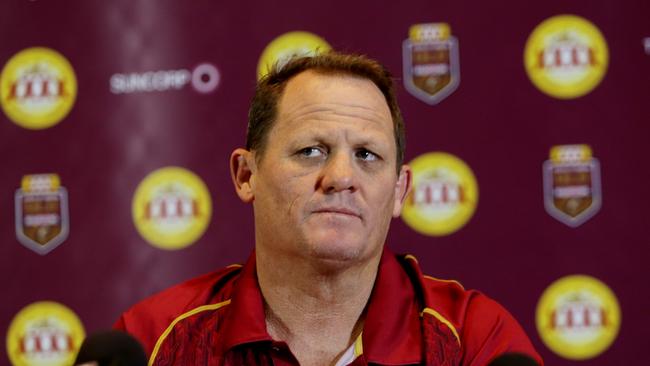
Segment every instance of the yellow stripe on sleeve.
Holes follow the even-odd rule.
[[[422,312],[421,315],[422,317],[425,313],[433,316],[447,326],[452,332],[456,338],[459,345],[460,346],[461,344],[459,336],[455,327],[449,321],[436,311],[430,308],[426,307]]]
[[[153,365],[155,358],[162,344],[166,338],[171,332],[175,325],[182,320],[198,313],[205,311],[212,310],[216,310],[231,303],[231,300],[229,299],[219,303],[200,306],[182,314],[173,320],[170,324],[158,339],[153,350],[150,358],[148,364],[149,366]]]

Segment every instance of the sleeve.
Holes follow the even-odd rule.
[[[543,360],[535,350],[523,329],[510,313],[495,301],[481,294],[476,293],[470,301],[467,307],[462,335],[463,352],[462,365],[467,366],[485,366],[496,357],[505,353],[521,353],[533,358],[539,365],[543,366]]]
[[[136,317],[134,320],[133,309],[131,309],[121,315],[113,325],[113,329],[122,331],[128,333],[139,341],[143,348],[148,358],[151,354],[159,334],[163,332],[159,330],[160,326],[152,324],[150,320],[145,317]]]
[[[124,319],[124,317],[122,314],[118,319],[113,325],[112,328],[115,330],[119,330],[128,333]]]

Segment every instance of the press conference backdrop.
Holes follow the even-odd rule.
[[[201,1],[36,1],[4,1],[0,6],[0,107],[0,275],[1,281],[0,326],[6,339],[0,363],[18,365],[65,365],[71,361],[85,335],[110,327],[122,311],[141,299],[180,281],[246,259],[254,245],[252,209],[238,200],[229,181],[228,158],[231,151],[244,143],[248,105],[256,79],[265,73],[268,65],[294,54],[311,54],[332,49],[365,54],[382,62],[393,72],[407,128],[407,158],[414,170],[414,187],[400,219],[394,221],[386,244],[394,251],[416,255],[425,273],[481,290],[507,307],[521,323],[549,365],[600,365],[649,364],[647,337],[650,328],[648,284],[649,164],[650,110],[650,3],[643,1],[499,1],[318,2],[294,1],[223,2]]]

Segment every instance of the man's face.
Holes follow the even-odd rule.
[[[380,90],[369,80],[353,76],[324,74],[308,70],[290,79],[279,102],[277,118],[267,137],[264,155],[255,157],[254,151],[245,157],[250,167],[249,196],[254,206],[257,249],[261,251],[319,260],[333,264],[376,258],[380,255],[391,218],[398,216],[410,182],[410,172],[405,165],[396,175],[396,147],[390,111]]]

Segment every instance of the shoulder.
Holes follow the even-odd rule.
[[[241,265],[231,265],[224,268],[189,280],[169,288],[151,296],[134,305],[120,316],[120,317],[113,327],[127,332],[136,337],[143,345],[147,354],[150,354],[157,339],[171,326],[178,321],[198,313],[208,311],[217,311],[229,304],[233,285],[240,272]]]
[[[409,254],[396,256],[409,276],[421,303],[423,311],[428,308],[438,313],[443,316],[455,326],[459,327],[462,323],[463,314],[467,311],[469,303],[473,301],[475,297],[483,297],[479,292],[466,290],[462,284],[456,280],[442,279],[438,278],[422,273],[418,261],[415,256]]]
[[[442,323],[448,326],[462,347],[464,364],[486,364],[497,355],[508,352],[518,352],[531,355],[541,363],[541,359],[537,354],[521,326],[502,305],[477,290],[468,290],[457,281],[436,278],[422,273],[415,257],[411,255],[397,256],[409,275],[422,304],[422,316],[432,316]]]

